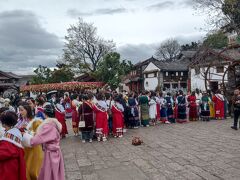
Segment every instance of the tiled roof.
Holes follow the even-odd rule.
[[[12,78],[16,79],[20,79],[21,77],[15,74],[10,72],[6,72],[0,71],[0,73],[1,75],[11,79]]]
[[[142,61],[139,62],[134,65],[134,67],[142,66],[147,65],[151,62],[160,61],[158,60],[152,56],[152,57],[146,60]]]
[[[186,71],[188,70],[188,66],[190,63],[191,62],[187,59],[182,59],[184,60],[178,60],[169,62],[163,61],[158,61],[157,63],[153,63],[158,67],[163,71]]]

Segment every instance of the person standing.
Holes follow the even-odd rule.
[[[189,97],[188,95],[187,101],[188,99],[189,107],[189,120],[192,121],[197,121],[198,115],[197,106],[195,92],[193,91]]]
[[[156,124],[157,110],[156,106],[157,108],[156,103],[157,105],[155,98],[155,92],[152,91],[150,95],[149,108],[149,115],[151,123],[151,125],[155,126]]]
[[[113,133],[114,137],[121,137],[119,138],[123,137],[123,133],[124,121],[124,117],[123,112],[124,114],[124,108],[122,104],[120,104],[121,99],[120,101],[119,95],[118,97],[117,95],[114,99],[114,103],[113,103],[111,108],[113,119]]]
[[[34,147],[24,147],[24,153],[25,153],[24,157],[26,164],[26,170],[27,180],[34,180],[38,179],[39,173],[42,165],[43,157],[43,153],[42,146],[40,145],[38,145]],[[31,120],[26,128],[26,131],[33,135],[37,132],[38,127],[41,125],[42,121],[41,119],[35,119]]]
[[[62,126],[55,117],[55,111],[54,107],[50,104],[48,104],[43,107],[44,109],[44,114],[46,118],[43,122],[38,128],[36,134],[33,136],[27,133],[23,133],[23,143],[25,146],[32,147],[42,144],[44,153],[44,158],[38,180],[64,180],[65,178],[64,164],[63,157],[61,152],[60,143]]]
[[[133,128],[138,128],[139,126],[139,118],[138,103],[132,92],[129,96],[128,101],[129,108],[130,110],[129,117],[130,127]]]
[[[221,90],[217,90],[216,94],[214,95],[212,101],[214,102],[215,112],[215,118],[218,119],[224,119],[224,98],[220,91]]]
[[[177,119],[178,117],[177,122],[179,123],[183,123],[187,122],[186,107],[186,101],[187,103],[185,96],[183,95],[183,91],[180,90],[179,93],[178,97],[176,98],[177,110]]]
[[[18,128],[13,127],[16,125],[18,117],[15,112],[9,111],[4,111],[3,113],[1,108],[0,110],[0,120],[2,124],[5,129],[3,136],[3,137],[0,138],[0,179],[3,180],[26,180],[26,166],[24,158],[24,150],[22,144],[22,135]]]
[[[79,121],[84,121],[85,123],[85,127],[80,127],[80,129],[82,136],[82,142],[85,143],[87,139],[91,144],[93,138],[94,122],[93,110],[93,106],[92,102],[93,96],[92,94],[88,94],[83,96],[83,102],[81,106],[80,106],[78,110],[79,114]]]
[[[97,140],[100,141],[107,141],[107,137],[109,132],[108,127],[108,119],[107,108],[107,104],[102,93],[99,93],[97,96],[97,100],[96,104],[93,105],[93,109],[95,113],[96,117],[96,130]]]
[[[139,97],[140,112],[141,114],[141,124],[145,127],[147,126],[148,128],[149,124],[149,97],[147,95],[148,93],[147,92],[143,92],[142,96]]]
[[[65,115],[65,110],[63,106],[62,105],[61,103],[60,105],[60,98],[56,98],[55,113],[55,117],[61,124],[62,125],[61,138],[65,138],[68,133],[66,122]]]
[[[112,114],[111,107],[114,102],[112,99],[112,94],[108,93],[106,93],[105,96],[106,97],[106,101],[108,109],[107,111],[108,115],[108,120],[109,130],[109,134],[113,133],[112,132],[112,122],[113,124]]]
[[[167,109],[167,102],[162,93],[160,93],[160,99],[159,97],[160,101],[160,120],[161,122],[166,124],[170,124],[169,120],[168,122]],[[164,96],[167,97],[167,96],[168,95]]]
[[[73,94],[71,103],[72,119],[72,126],[74,133],[75,136],[78,136],[79,134],[79,122],[78,111],[77,109],[80,104],[78,97],[78,95],[77,94]]]
[[[175,123],[174,115],[173,108],[173,104],[174,102],[172,96],[171,98],[171,94],[172,93],[168,92],[165,98],[167,107],[167,117],[169,122],[171,123]]]
[[[206,92],[204,92],[200,102],[201,114],[201,119],[204,121],[209,121],[210,119],[210,106],[211,100]]]
[[[232,100],[234,111],[234,123],[232,127],[231,128],[235,130],[238,130],[238,119],[240,115],[240,92],[237,88],[234,92],[234,96],[233,96]]]
[[[19,108],[19,118],[17,124],[14,126],[17,128],[21,131],[23,131],[27,127],[29,123],[33,118],[32,110],[29,104],[25,102],[23,102],[19,105],[18,110]]]

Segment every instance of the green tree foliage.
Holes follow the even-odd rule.
[[[31,83],[32,84],[45,84],[50,82],[51,72],[51,71],[48,67],[40,65],[39,65],[37,69],[34,70],[34,72],[36,75],[32,78]]]
[[[79,73],[91,73],[96,71],[100,62],[102,61],[104,56],[115,48],[115,44],[111,41],[108,41],[103,39],[97,35],[97,29],[93,24],[85,22],[80,18],[79,17],[78,23],[74,25],[71,25],[69,29],[67,31],[67,36],[65,36],[66,44],[65,42],[65,47],[63,50],[63,59],[65,62],[67,64],[75,71]]]
[[[216,33],[215,33],[208,35],[206,39],[204,40],[203,45],[210,48],[215,48],[220,49],[226,47],[227,47],[228,43],[228,39],[226,35],[222,32],[218,32]]]
[[[45,66],[39,65],[37,69],[34,70],[34,72],[36,75],[32,78],[31,83],[32,84],[42,84],[53,83],[68,82],[72,80],[74,76],[73,72],[64,64],[59,64],[58,63],[57,68],[55,68],[52,72],[51,69]]]
[[[195,42],[190,42],[192,43],[188,44],[181,45],[181,49],[182,51],[193,50],[197,50],[198,46],[199,48],[199,43]]]
[[[94,75],[99,81],[102,81],[108,84],[111,88],[112,89],[116,89],[121,81],[122,76],[126,75],[127,74],[131,71],[133,64],[129,61],[126,62],[125,60],[121,62],[120,59],[120,54],[115,52],[111,52],[105,56],[102,62],[100,63],[98,68]]]
[[[68,82],[72,81],[73,77],[74,77],[74,73],[70,70],[68,66],[64,64],[57,64],[57,67],[59,68],[55,69],[54,70],[51,74],[51,77],[50,82],[55,83],[64,82]]]

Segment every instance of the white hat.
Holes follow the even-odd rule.
[[[5,99],[4,98],[0,98],[0,103],[4,103],[5,101]]]
[[[7,98],[3,101],[6,102],[11,102],[9,98]]]

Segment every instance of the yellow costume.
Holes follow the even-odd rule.
[[[26,147],[24,149],[24,154],[25,152],[24,158],[26,162],[26,172],[27,180],[37,180],[38,178],[41,167],[42,166],[43,156],[42,146],[40,145],[30,148]],[[42,120],[36,119],[34,119],[28,124],[27,128],[33,135],[36,133],[37,129],[42,122]]]
[[[215,116],[214,103],[212,102],[209,103],[210,111],[210,117],[211,119],[215,118]]]

